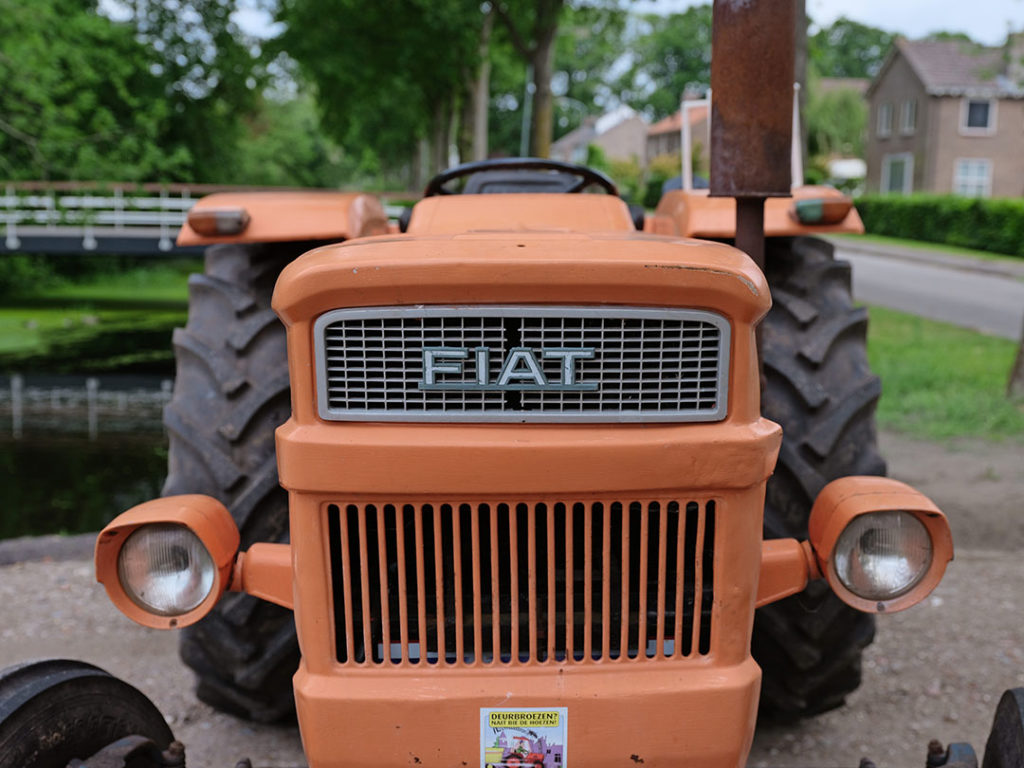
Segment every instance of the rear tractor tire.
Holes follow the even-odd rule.
[[[760,327],[763,375],[762,414],[783,426],[783,441],[774,476],[768,481],[764,525],[764,538],[807,537],[807,521],[816,495],[830,480],[849,475],[884,475],[885,465],[878,452],[874,413],[881,390],[880,380],[869,369],[866,351],[867,309],[853,306],[849,263],[834,260],[832,245],[817,238],[773,239],[767,242],[766,271],[774,306]],[[766,720],[789,720],[834,709],[861,683],[861,653],[874,637],[874,617],[844,605],[822,581],[814,582],[802,593],[756,611],[751,649],[763,672],[760,715]]]
[[[287,495],[278,483],[273,430],[290,416],[290,396],[284,328],[270,307],[273,285],[283,267],[319,242],[247,245],[214,245],[206,250],[205,273],[189,278],[190,304],[187,326],[173,333],[177,370],[172,400],[165,410],[164,420],[169,436],[169,467],[163,495],[198,493],[214,496],[228,507],[240,529],[242,550],[256,542],[284,542],[288,540]],[[270,722],[292,716],[294,708],[291,679],[298,665],[299,654],[292,611],[240,593],[227,593],[206,618],[181,632],[180,657],[197,673],[197,697],[215,708],[257,721]]]

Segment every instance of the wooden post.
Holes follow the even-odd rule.
[[[1021,338],[1015,362],[1012,368],[1007,387],[1007,397],[1024,399],[1024,324],[1022,324]]]

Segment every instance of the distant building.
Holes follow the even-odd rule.
[[[1004,48],[991,48],[958,41],[910,41],[899,38],[867,92],[870,108],[867,148],[867,190],[901,194],[921,191],[983,197],[1015,197],[1024,195],[1024,48],[1022,35],[1010,36]]]
[[[658,156],[679,153],[681,149],[681,140],[682,114],[680,110],[652,125],[647,133],[646,154],[647,162]],[[695,155],[699,153],[699,160],[693,164],[695,168],[707,168],[709,163],[709,137],[708,107],[698,106],[689,109],[687,113],[690,125],[691,143]]]
[[[821,77],[816,80],[814,86],[818,92],[823,94],[841,91],[853,91],[862,96],[865,95],[870,86],[872,81],[868,78],[836,77]]]
[[[621,107],[600,117],[587,117],[580,126],[552,143],[549,155],[552,159],[581,164],[586,164],[588,147],[592,144],[600,148],[608,160],[633,160],[643,166],[645,157],[645,141],[648,129],[647,123],[634,111],[627,107]]]

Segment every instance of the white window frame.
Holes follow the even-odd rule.
[[[998,99],[990,98],[964,97],[961,101],[959,129],[960,134],[966,136],[990,136],[996,134],[997,126]],[[989,106],[989,115],[988,126],[984,128],[972,127],[968,127],[967,123],[969,112],[969,104],[972,102],[988,102]]]
[[[993,172],[993,165],[991,159],[987,158],[958,158],[954,159],[953,168],[953,181],[952,190],[953,194],[968,197],[978,197],[987,198],[991,197],[992,192]],[[960,163],[979,163],[984,164],[987,172],[984,186],[980,195],[969,195],[958,190],[958,183],[962,178],[960,172]]]
[[[881,102],[879,106],[877,117],[876,134],[879,137],[888,137],[892,135],[893,111],[893,106],[891,102]]]
[[[912,135],[916,132],[917,120],[917,107],[918,103],[916,99],[907,99],[902,103],[900,121],[900,134],[907,136]]]
[[[907,195],[911,194],[913,190],[914,158],[913,153],[909,152],[901,152],[887,154],[883,156],[881,169],[880,192],[883,194],[892,194],[896,192],[889,189],[890,166],[893,161],[901,160],[905,162],[905,167],[903,187],[897,194]]]

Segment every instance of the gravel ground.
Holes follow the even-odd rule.
[[[942,584],[926,602],[904,613],[879,617],[877,639],[865,655],[864,683],[843,708],[798,725],[760,729],[757,734],[749,765],[788,768],[856,768],[861,756],[870,756],[880,768],[923,767],[927,740],[970,741],[981,752],[998,698],[1004,688],[1024,685],[1024,560],[1018,554],[1024,539],[1020,516],[1024,487],[1024,446],[963,441],[943,447],[886,434],[881,442],[894,476],[911,481],[933,496],[950,516],[960,549]],[[255,766],[296,766],[305,765],[295,726],[255,726],[213,711],[193,699],[191,674],[176,660],[176,635],[138,627],[117,612],[94,581],[90,562],[71,547],[68,560],[25,562],[0,567],[0,666],[30,659],[59,656],[80,658],[115,672],[150,695],[188,749],[190,768],[231,768],[242,755],[251,757]]]

